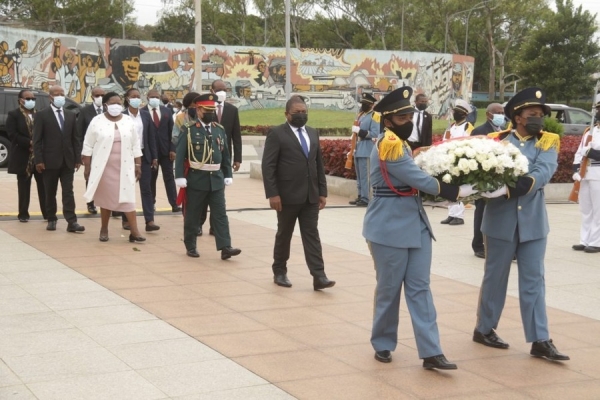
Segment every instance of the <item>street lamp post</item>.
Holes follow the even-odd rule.
[[[467,22],[467,36],[468,34],[468,21],[470,17],[471,12],[480,9],[484,8],[491,0],[485,0],[471,8],[466,10],[462,10],[446,16],[445,32],[444,49],[444,53],[448,52],[447,51],[448,32],[450,19],[456,16],[464,13],[468,13]],[[465,41],[465,53],[466,55],[467,38]]]
[[[286,100],[290,100],[292,90],[291,77],[291,49],[290,36],[291,32],[290,25],[290,0],[285,0],[285,24],[286,46],[286,81],[285,86]]]
[[[195,66],[194,78],[195,88],[198,93],[202,94],[202,77],[203,73],[202,62],[203,57],[202,46],[202,31],[201,4],[201,0],[195,0],[195,59],[194,68]]]

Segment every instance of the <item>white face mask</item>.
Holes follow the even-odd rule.
[[[137,110],[141,104],[141,99],[137,98],[130,98],[129,100],[129,104],[132,108],[136,108]]]
[[[221,103],[225,101],[226,97],[226,92],[224,91],[219,91],[215,93],[217,96],[217,101]]]
[[[61,108],[64,106],[66,101],[64,96],[56,96],[54,97],[53,98],[53,103],[55,107],[60,109]]]
[[[178,108],[174,107],[173,110],[174,113],[176,113],[180,110]]]
[[[160,105],[160,100],[157,98],[150,98],[148,102],[149,106],[152,108],[158,108]]]
[[[100,97],[93,97],[93,103],[96,108],[101,107],[102,105],[102,96],[98,96]]]
[[[122,113],[122,106],[119,104],[109,104],[111,105],[107,105],[107,111],[112,117],[116,117]]]

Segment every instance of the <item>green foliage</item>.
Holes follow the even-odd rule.
[[[347,128],[347,135],[350,135],[350,129],[354,121],[356,115],[352,112],[317,109],[310,108],[308,115],[308,125],[315,128]],[[240,122],[242,126],[272,126],[279,125],[285,122],[284,108],[269,108],[271,109],[249,110],[244,110],[239,112],[240,118]]]
[[[564,127],[557,119],[548,117],[544,117],[544,123],[543,130],[547,132],[555,133],[562,137],[564,134]]]

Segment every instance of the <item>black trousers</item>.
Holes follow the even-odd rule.
[[[139,180],[140,193],[141,197],[143,213],[146,224],[150,222],[154,221],[154,205],[153,194],[151,188],[151,183],[153,175],[151,164],[146,161],[145,157],[142,157],[141,166],[141,176]],[[121,215],[123,223],[128,221],[124,212]]]
[[[166,190],[167,197],[169,202],[172,207],[176,207],[176,201],[177,197],[175,181],[173,170],[173,163],[168,156],[160,156],[158,159],[158,163],[162,172],[163,180]],[[155,204],[156,200],[156,184],[158,177],[158,169],[152,171],[151,184],[151,188],[153,204]]]
[[[474,214],[474,233],[472,241],[472,248],[474,252],[484,251],[483,235],[481,231],[481,228],[486,201],[485,199],[479,199],[475,201],[476,208]]]
[[[200,219],[200,227],[202,227],[206,220],[208,215],[208,211],[209,205],[208,203],[205,203],[204,207],[203,207]],[[213,225],[211,220],[209,220],[211,230]]]
[[[60,180],[62,195],[63,215],[69,224],[77,223],[77,217],[75,213],[75,202],[73,189],[74,171],[72,168],[68,168],[64,163],[59,169],[47,169],[42,172],[45,191],[46,216],[48,221],[57,221],[57,205],[56,196],[59,182]]]
[[[306,263],[313,277],[325,277],[322,249],[318,229],[318,225],[319,203],[307,203],[301,204],[283,204],[282,211],[277,212],[278,224],[273,254],[274,260],[272,268],[275,275],[287,274],[287,261],[290,255],[290,246],[296,222],[299,222]]]
[[[35,178],[37,189],[40,209],[45,220],[47,219],[45,201],[45,189],[43,181],[43,175],[35,170],[32,175],[29,176],[25,173],[17,174],[18,193],[18,219],[29,219],[30,217],[29,211],[31,187],[32,178]]]

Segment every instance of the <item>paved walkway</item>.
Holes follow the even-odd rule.
[[[226,189],[233,244],[243,249],[241,256],[222,262],[210,235],[199,238],[200,259],[186,258],[182,241],[182,217],[171,213],[163,189],[159,187],[157,223],[163,228],[156,233],[149,233],[145,244],[129,244],[117,218],[111,220],[109,243],[98,242],[99,218],[86,216],[81,198],[85,186],[80,172],[76,176],[76,193],[85,234],[67,234],[65,221],[60,219],[57,232],[47,232],[39,216],[24,224],[16,220],[16,179],[0,170],[0,399],[373,399],[484,399],[600,399],[600,381],[598,333],[600,326],[600,259],[595,255],[570,251],[578,236],[579,213],[575,204],[548,205],[551,227],[546,263],[547,301],[552,336],[559,349],[572,357],[569,363],[557,363],[531,358],[522,333],[517,297],[509,297],[498,332],[512,347],[505,351],[486,348],[471,341],[479,285],[482,275],[482,260],[475,258],[470,248],[472,213],[464,226],[452,227],[437,224],[447,215],[444,209],[427,210],[438,240],[434,245],[432,286],[445,355],[460,368],[450,373],[424,371],[418,358],[408,312],[402,301],[399,344],[391,365],[375,362],[369,341],[374,283],[373,265],[360,233],[364,209],[347,207],[347,199],[331,196],[319,222],[328,276],[338,282],[334,288],[321,292],[313,292],[299,237],[294,237],[289,276],[294,285],[290,290],[273,285],[270,266],[276,221],[274,212],[267,210],[261,182],[235,174],[234,185]],[[516,268],[511,279],[510,294],[516,296]]]

